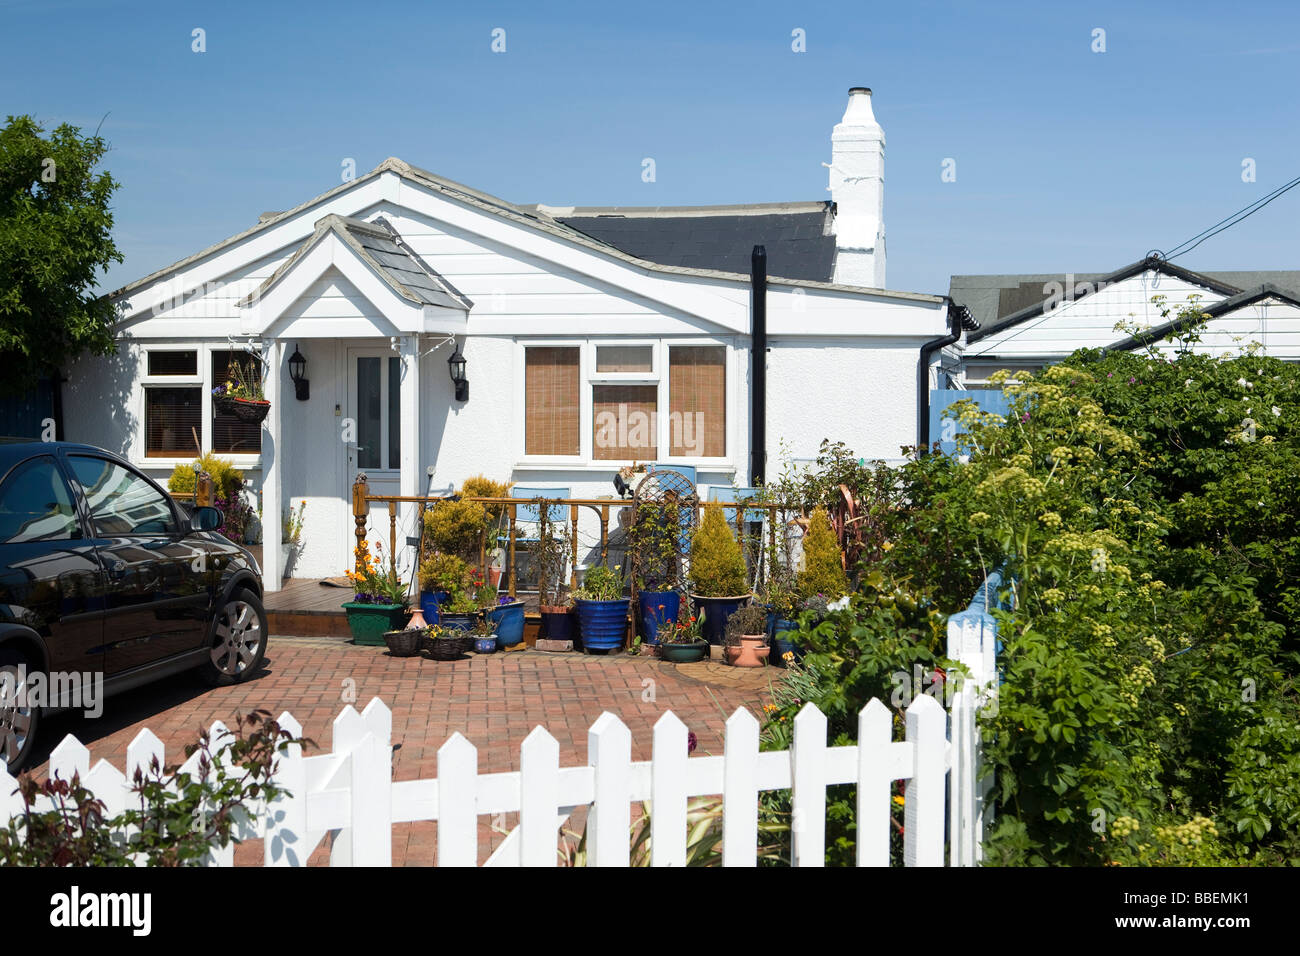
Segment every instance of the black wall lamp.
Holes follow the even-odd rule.
[[[467,401],[469,393],[466,372],[466,361],[457,346],[448,361],[450,376],[455,386],[455,400],[462,402]]]
[[[305,378],[306,360],[301,354],[295,343],[295,351],[288,361],[291,381],[294,383],[297,400],[304,401],[309,398],[309,381]]]

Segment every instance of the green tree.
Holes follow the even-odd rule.
[[[118,184],[107,172],[95,169],[109,147],[99,135],[83,136],[78,128],[63,123],[49,134],[29,116],[10,116],[0,135],[0,358],[7,370],[0,388],[14,392],[28,391],[39,377],[61,369],[65,362],[85,352],[102,355],[113,353],[115,312],[109,301],[95,293],[96,273],[123,259],[111,236],[110,199]]]

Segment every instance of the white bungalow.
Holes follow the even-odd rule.
[[[781,451],[795,459],[813,458],[823,438],[843,440],[860,456],[894,459],[919,436],[919,350],[949,328],[947,297],[884,290],[883,134],[872,113],[870,90],[855,89],[832,138],[830,201],[699,208],[587,208],[515,205],[395,159],[285,212],[263,214],[253,227],[115,292],[121,316],[117,356],[84,359],[68,372],[62,437],[108,446],[160,480],[204,450],[231,459],[262,495],[264,541],[278,542],[286,509],[305,500],[304,548],[292,572],[303,577],[335,576],[351,564],[350,488],[359,471],[367,475],[372,493],[415,495],[478,474],[582,496],[609,495],[617,468],[638,460],[693,466],[701,486],[745,486],[765,467],[774,474]],[[271,410],[262,424],[247,425],[214,409],[210,391],[225,380],[230,354],[260,356]],[[766,403],[756,417],[751,399],[751,249],[766,247]],[[265,585],[275,590],[282,572],[279,548],[264,550]],[[465,361],[464,384],[454,385],[447,360],[458,351]],[[294,356],[305,362],[301,385],[289,379]]]

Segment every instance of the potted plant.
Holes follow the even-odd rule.
[[[541,617],[541,634],[547,639],[560,641],[573,640],[573,599],[564,586],[563,577],[567,563],[569,547],[563,536],[557,533],[547,507],[538,506],[539,517],[538,538],[532,549],[538,575],[539,608]]]
[[[419,567],[419,578],[421,587],[420,605],[426,620],[431,624],[438,623],[441,606],[447,602],[455,591],[465,589],[470,584],[469,567],[465,562],[455,555],[433,549],[426,554]]]
[[[661,624],[665,621],[676,621],[680,612],[680,597],[682,522],[680,507],[674,502],[659,504],[644,502],[635,508],[629,533],[629,549],[637,584],[639,632],[646,644],[656,645]]]
[[[245,422],[254,423],[264,421],[271,405],[264,395],[260,361],[253,355],[245,365],[232,356],[227,371],[227,380],[212,390],[213,405],[220,411],[231,414]]]
[[[657,653],[661,660],[673,663],[691,663],[703,660],[709,653],[709,643],[701,636],[701,623],[696,615],[691,615],[686,621],[665,621],[661,627],[658,637]]]
[[[772,584],[767,590],[766,596],[767,620],[767,633],[772,650],[771,662],[778,666],[785,667],[786,653],[793,653],[796,657],[801,656],[801,651],[788,635],[797,630],[800,599],[792,586],[777,582]]]
[[[727,620],[737,609],[751,600],[752,596],[748,589],[748,576],[742,551],[726,522],[721,503],[711,502],[705,506],[703,521],[692,537],[690,559],[691,598],[703,619],[702,635],[711,644],[721,644]]]
[[[432,625],[425,631],[424,648],[434,660],[448,661],[457,659],[465,652],[468,634],[463,630],[436,625]]]
[[[291,571],[292,565],[300,551],[306,501],[301,500],[297,509],[290,507],[285,515],[282,530],[282,541],[281,545],[283,574],[287,577]]]
[[[479,654],[488,654],[493,653],[499,649],[499,638],[496,623],[486,615],[475,623],[471,631],[473,642],[473,650]]]
[[[766,631],[767,613],[764,608],[752,604],[738,610],[728,619],[725,631],[725,653],[729,664],[744,667],[757,667],[762,665],[770,652]]]
[[[453,591],[448,601],[439,607],[439,623],[446,630],[470,631],[479,616],[479,605],[473,592],[459,588]]]
[[[494,584],[483,584],[479,578],[480,583],[475,596],[483,618],[491,624],[497,636],[498,646],[502,649],[519,644],[524,640],[525,619],[524,614],[524,602],[506,594],[500,594]]]
[[[621,647],[626,637],[629,599],[623,596],[623,582],[619,566],[596,565],[586,572],[582,588],[573,594],[584,649],[610,650]]]
[[[392,657],[410,657],[417,656],[423,647],[426,632],[424,628],[408,626],[404,629],[384,632],[383,639]]]
[[[400,630],[406,622],[408,604],[405,585],[395,570],[385,566],[382,557],[382,545],[376,544],[376,555],[371,555],[361,546],[356,553],[362,570],[346,572],[354,588],[354,601],[342,603],[355,644],[370,646],[385,646],[383,636],[386,632]]]

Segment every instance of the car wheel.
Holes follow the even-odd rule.
[[[217,613],[213,622],[209,658],[200,668],[200,674],[209,683],[215,686],[230,685],[248,680],[257,672],[263,661],[268,639],[268,625],[263,605],[256,595],[246,589],[234,593]]]
[[[0,649],[0,765],[12,775],[18,773],[24,766],[32,751],[40,716],[40,707],[28,706],[25,701],[29,688],[30,664],[22,653],[12,650]]]

